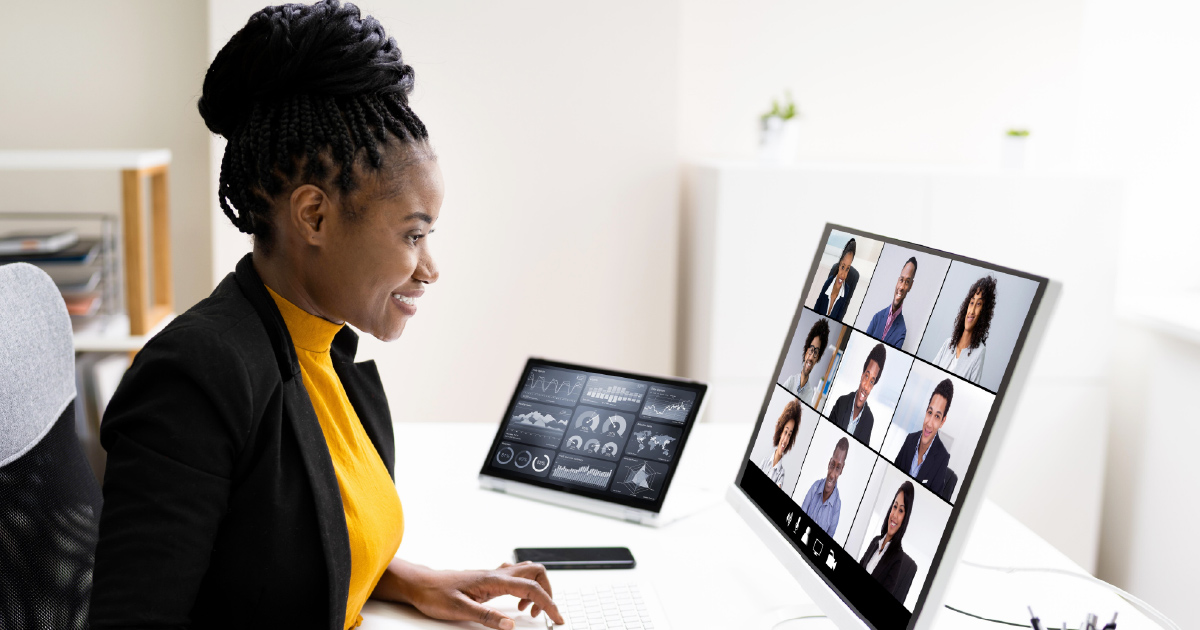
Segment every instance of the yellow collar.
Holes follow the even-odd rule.
[[[328,353],[335,335],[343,328],[344,324],[335,324],[305,311],[282,297],[269,287],[265,287],[274,300],[284,320],[293,342],[296,348],[318,353]]]

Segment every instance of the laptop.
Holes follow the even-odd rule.
[[[651,376],[534,358],[527,361],[479,475],[481,487],[651,526],[660,526],[694,511],[703,501],[693,497],[673,503],[669,511],[662,510],[692,427],[701,412],[708,386],[700,382],[671,377]]]

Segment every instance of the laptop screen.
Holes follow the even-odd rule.
[[[873,628],[906,628],[919,611],[957,516],[956,503],[971,487],[973,474],[1031,322],[1048,283],[1046,279],[941,251],[834,226],[826,227],[736,482],[824,581]]]
[[[659,513],[679,459],[706,392],[706,385],[686,380],[645,376],[536,359],[528,360],[481,473],[652,511]]]

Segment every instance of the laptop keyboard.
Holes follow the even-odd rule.
[[[585,587],[556,593],[554,598],[570,630],[654,630],[654,626],[649,609],[636,584],[616,584]]]

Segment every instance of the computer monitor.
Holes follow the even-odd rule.
[[[726,498],[838,627],[912,630],[929,627],[976,514],[1011,411],[1058,292],[1058,284],[1037,276],[955,254],[827,223],[739,471]]]

